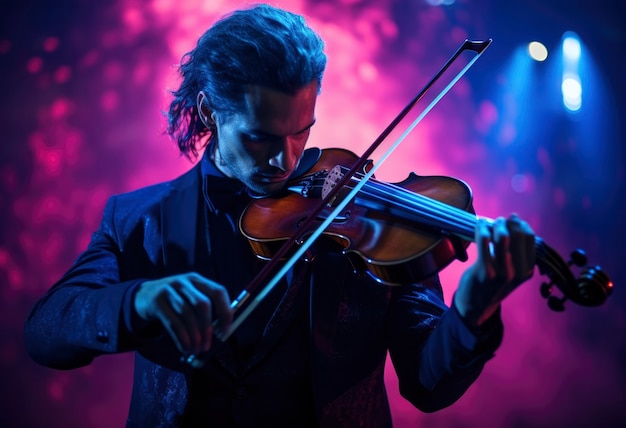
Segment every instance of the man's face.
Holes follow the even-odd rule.
[[[226,176],[240,180],[255,193],[268,194],[281,189],[292,172],[296,169],[308,139],[311,127],[315,121],[314,109],[318,91],[318,83],[313,81],[292,95],[286,94],[266,87],[252,86],[246,94],[247,108],[243,111],[223,117],[215,117],[217,129],[217,145],[212,155],[216,165]]]

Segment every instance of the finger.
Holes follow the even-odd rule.
[[[214,318],[218,320],[221,329],[225,330],[229,329],[232,322],[233,314],[230,306],[231,302],[226,288],[198,274],[192,274],[189,279],[198,286],[198,290],[208,296],[211,300],[212,308],[214,311]]]
[[[190,337],[184,324],[177,313],[172,307],[169,299],[160,299],[156,315],[159,320],[175,343],[181,353],[190,353]]]
[[[177,314],[177,319],[181,321],[181,326],[185,331],[188,341],[186,344],[186,351],[191,352],[198,352],[202,347],[202,337],[193,305],[193,303],[187,300],[183,290],[194,286],[183,277],[175,280],[170,286],[169,304],[174,313]]]
[[[533,231],[529,224],[514,214],[508,219],[507,224],[511,234],[511,251],[515,272],[515,278],[516,282],[522,282],[532,276],[534,269],[536,259],[535,248],[535,236]]]
[[[204,352],[209,350],[211,346],[213,330],[212,321],[212,301],[207,295],[199,291],[191,281],[188,281],[189,286],[181,288],[181,292],[190,304],[194,312],[197,326],[197,331],[199,335],[199,350]]]
[[[489,226],[486,220],[482,219],[478,219],[475,226],[475,240],[477,247],[477,258],[476,265],[478,268],[478,280],[482,282],[493,275],[493,262],[491,252],[491,234]]]
[[[510,235],[507,226],[507,221],[502,217],[500,217],[495,220],[493,227],[495,262],[495,266],[496,276],[504,281],[504,283],[508,283],[514,278],[514,269],[510,249]]]

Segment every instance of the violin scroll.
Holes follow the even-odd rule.
[[[563,311],[565,308],[564,304],[568,300],[583,306],[598,306],[603,304],[612,291],[613,283],[607,274],[598,266],[585,266],[577,279],[570,268],[573,264],[581,268],[588,262],[584,250],[578,249],[571,253],[571,259],[566,263],[557,252],[547,245],[542,239],[536,237],[536,263],[541,274],[545,275],[551,280],[542,284],[540,290],[542,297],[546,298],[549,307],[555,311]],[[553,294],[555,285],[562,293],[561,298]]]

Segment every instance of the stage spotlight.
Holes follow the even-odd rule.
[[[455,3],[455,0],[426,0],[426,3],[432,6],[447,6],[451,5]]]
[[[581,108],[582,104],[582,86],[578,76],[571,76],[567,77],[564,77],[561,86],[563,101],[564,106],[570,111],[573,112],[577,111]]]
[[[582,99],[583,89],[579,72],[581,55],[581,44],[579,38],[575,33],[569,31],[563,34],[562,41],[562,81],[561,85],[562,99],[563,104],[566,110],[573,113],[578,112],[582,107]]]
[[[562,43],[564,60],[573,62],[577,62],[580,58],[581,50],[581,46],[578,37],[575,33],[571,32],[566,32],[563,36],[563,41]]]
[[[548,53],[547,49],[541,42],[534,41],[528,44],[528,52],[531,58],[539,62],[543,61],[547,59]]]

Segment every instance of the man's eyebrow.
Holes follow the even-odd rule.
[[[251,131],[251,134],[269,138],[282,138],[283,136],[270,133],[264,131],[260,129],[255,129]],[[295,135],[300,134],[308,130],[316,123],[316,119],[313,120],[313,121],[302,129],[290,135]]]

